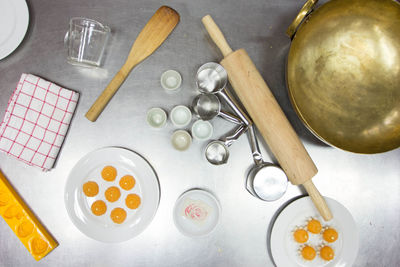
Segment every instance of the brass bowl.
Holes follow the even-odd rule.
[[[287,32],[292,38],[287,65],[287,81],[290,99],[295,110],[302,121],[320,139],[333,146],[347,151],[370,154],[388,151],[400,147],[400,4],[393,0],[332,0],[319,7],[303,20],[305,16],[318,0],[309,0],[304,6],[299,15],[293,22]]]

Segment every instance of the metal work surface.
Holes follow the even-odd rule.
[[[200,19],[207,14],[211,14],[222,30],[233,49],[245,48],[271,89],[320,171],[312,180],[321,193],[340,202],[351,212],[358,226],[360,234],[360,249],[354,266],[397,266],[400,262],[400,163],[400,149],[381,154],[365,155],[355,154],[327,146],[312,135],[299,120],[290,104],[285,82],[285,64],[291,41],[284,33],[304,2],[299,0],[193,1],[98,0],[78,1],[30,0],[28,4],[30,13],[30,24],[24,40],[14,53],[0,61],[0,118],[4,116],[8,100],[22,73],[30,73],[79,92],[81,96],[70,128],[53,170],[46,173],[0,153],[0,169],[59,243],[58,247],[39,262],[35,262],[4,221],[0,219],[0,266],[270,266],[275,266],[269,251],[268,237],[273,221],[281,207],[304,193],[299,187],[289,184],[286,194],[278,201],[267,203],[254,197],[245,190],[245,178],[253,163],[247,137],[243,136],[229,148],[230,156],[228,163],[220,166],[210,165],[203,155],[207,141],[194,141],[187,151],[181,152],[173,149],[169,139],[176,128],[169,120],[166,127],[156,130],[146,124],[146,111],[152,107],[160,107],[168,111],[178,104],[190,105],[197,92],[195,82],[196,70],[205,62],[221,60],[222,56],[204,29]],[[152,222],[140,235],[124,243],[107,244],[88,238],[75,227],[68,216],[64,203],[64,189],[69,172],[81,158],[91,151],[108,146],[123,147],[137,152],[147,159],[157,173],[161,194],[158,210]],[[158,50],[134,69],[96,122],[90,122],[84,116],[96,98],[123,64],[137,35],[154,12],[163,4],[169,5],[181,15],[179,24]],[[82,16],[97,20],[109,26],[112,34],[101,69],[86,69],[68,64],[63,41],[70,18]],[[211,234],[200,238],[190,238],[181,234],[174,225],[172,213],[175,202],[182,193],[191,188],[202,188],[212,192],[218,199],[223,209],[219,224]],[[169,94],[160,86],[160,76],[166,69],[176,69],[183,77],[182,88],[179,92]],[[212,122],[214,129],[213,139],[217,139],[232,129],[233,125],[217,117]],[[273,161],[265,142],[259,142],[266,161]]]

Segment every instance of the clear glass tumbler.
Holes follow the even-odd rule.
[[[110,28],[94,20],[78,17],[70,18],[69,29],[65,37],[64,42],[67,48],[67,59],[70,64],[88,67],[100,67],[104,52],[110,33]]]

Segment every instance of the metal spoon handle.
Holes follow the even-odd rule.
[[[236,128],[234,132],[230,135],[225,137],[223,141],[224,143],[227,147],[231,146],[233,142],[235,142],[248,128],[248,126],[240,125],[240,126]]]
[[[238,105],[234,99],[225,88],[223,90],[219,91],[218,90],[218,95],[229,105],[238,117],[242,120],[244,124],[248,126],[252,124],[252,122],[251,120],[246,114]]]
[[[228,121],[239,125],[240,125],[244,123],[237,117],[227,112],[221,111],[218,113],[218,117],[219,116],[224,119]]]
[[[257,139],[254,125],[250,125],[248,130],[247,133],[251,149],[253,158],[256,165],[262,165],[264,162],[262,155],[260,151]]]

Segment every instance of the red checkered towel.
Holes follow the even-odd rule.
[[[66,134],[78,100],[79,94],[38,77],[30,74],[22,74],[19,82],[14,92],[9,101],[4,118],[0,126],[0,150],[30,165],[36,166],[46,171],[52,168]]]

